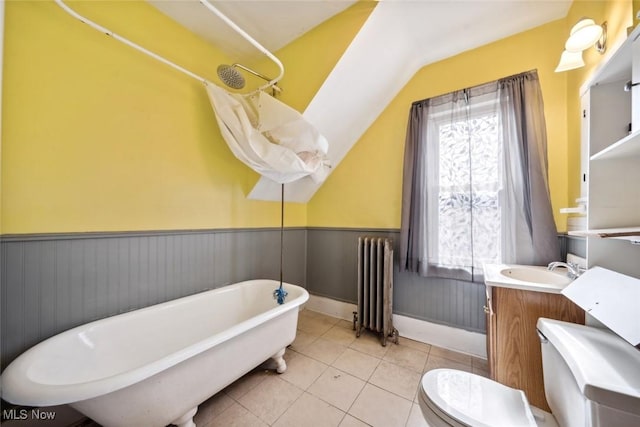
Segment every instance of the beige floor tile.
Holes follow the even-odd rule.
[[[479,369],[488,371],[489,369],[488,361],[485,359],[480,358],[476,357],[472,357],[472,367],[475,369]]]
[[[301,353],[299,353],[290,347],[287,347],[283,356],[283,358],[287,364],[288,364],[290,360],[300,354]],[[267,360],[271,360],[273,359],[269,359]]]
[[[333,364],[333,366],[341,370],[366,381],[371,377],[371,375],[380,362],[380,359],[374,357],[358,351],[348,348],[345,351]]]
[[[327,364],[331,364],[345,351],[347,347],[337,344],[336,343],[323,338],[319,338],[308,346],[302,347],[299,351],[300,353]]]
[[[237,400],[262,382],[270,375],[274,375],[272,371],[261,369],[254,369],[227,387],[224,391],[233,399]]]
[[[432,356],[436,356],[452,360],[456,362],[466,364],[471,365],[472,356],[436,346],[432,346],[429,355]]]
[[[340,427],[368,427],[369,425],[348,414],[347,413],[339,426]]]
[[[429,344],[417,341],[407,338],[403,337],[399,337],[399,345],[408,347],[421,351],[428,353],[429,353],[430,349],[431,349],[431,345]]]
[[[321,314],[321,313],[311,310],[310,309],[305,307],[304,309],[299,312],[299,316],[301,317],[305,317],[314,318]]]
[[[412,406],[409,417],[407,422],[406,427],[430,427],[426,420],[425,420],[419,405],[415,403]]]
[[[305,306],[305,307],[299,310],[299,317],[314,317],[317,313],[317,312],[310,310]]]
[[[432,369],[442,368],[457,369],[469,372],[472,372],[471,363],[462,363],[449,359],[430,354],[425,365],[424,372],[426,372]]]
[[[350,347],[354,349],[378,358],[383,358],[391,344],[387,344],[387,346],[382,346],[380,339],[377,335],[365,330],[361,333],[360,337],[356,338]]]
[[[400,337],[398,346],[388,340],[386,348],[381,345],[379,335],[365,329],[357,340],[351,322],[308,310],[302,310],[299,314],[297,337],[284,355],[288,370],[279,375],[264,369],[255,369],[201,405],[194,419],[199,427],[217,426],[262,427],[268,425],[279,427],[293,426],[388,427],[428,427],[417,403],[417,393],[423,372],[437,368],[453,368],[488,376],[486,360],[459,353]]]
[[[288,347],[296,351],[299,351],[299,349],[310,344],[318,339],[319,335],[314,335],[297,329],[296,333],[296,337],[292,344]]]
[[[334,325],[341,319],[326,314],[309,310],[309,314],[313,316],[315,318],[331,324]]]
[[[235,402],[219,416],[214,418],[210,423],[202,426],[198,425],[200,427],[264,427],[268,425],[262,421],[239,404]]]
[[[473,373],[487,378],[490,378],[490,373],[488,370],[480,368],[473,367],[472,370]]]
[[[297,328],[302,331],[312,335],[320,336],[332,328],[337,321],[329,321],[323,318],[304,316],[305,317],[300,316],[298,320],[298,324]]]
[[[351,330],[354,335],[355,335],[355,331],[353,325],[353,321],[342,319],[341,319],[334,325],[345,329]]]
[[[308,393],[303,393],[300,397],[273,425],[277,427],[337,427],[343,418],[345,413],[337,408]]]
[[[291,352],[290,358],[287,362],[287,369],[284,373],[279,375],[279,378],[283,379],[303,390],[305,390],[327,369],[328,365],[311,358],[303,354],[299,354],[295,352]]]
[[[350,414],[370,425],[374,427],[403,427],[408,419],[412,404],[411,402],[394,394],[370,384],[366,384],[364,388],[348,412]]]
[[[333,325],[339,322],[339,318],[315,311],[308,309],[306,309],[300,313],[301,316],[310,319],[314,319],[328,323]]]
[[[429,354],[406,346],[393,344],[389,346],[389,349],[383,358],[385,360],[408,369],[421,373],[422,373]]]
[[[355,331],[335,325],[321,336],[323,338],[332,341],[336,343],[344,346],[348,346],[356,339],[355,335]]]
[[[418,396],[419,396],[419,392],[421,385],[421,383],[419,383],[413,396],[412,403],[417,404],[419,403]]]
[[[302,390],[287,382],[275,376],[271,376],[240,398],[238,402],[263,421],[270,425],[274,423],[302,393]]]
[[[336,407],[344,411],[348,410],[364,386],[365,382],[351,375],[330,366],[309,388],[308,392]]]
[[[194,418],[194,422],[199,426],[203,426],[210,422],[215,418],[219,416],[227,409],[236,402],[224,392],[219,392],[198,406],[198,410]]]
[[[421,378],[422,374],[394,364],[383,360],[378,366],[369,380],[369,383],[373,384],[385,390],[396,394],[410,401],[414,399],[417,388]]]

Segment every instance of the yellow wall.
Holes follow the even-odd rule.
[[[50,1],[34,2],[10,1],[6,4],[2,127],[2,234],[53,232],[183,229],[278,226],[279,204],[245,199],[259,176],[232,156],[219,134],[203,85],[105,36],[71,18]],[[609,21],[610,40],[620,39],[631,21],[632,1],[574,2],[568,17],[427,66],[418,72],[367,131],[308,205],[287,204],[286,226],[399,227],[403,151],[408,110],[413,101],[537,68],[542,86],[548,130],[550,181],[553,207],[559,229],[565,230],[565,218],[557,214],[559,207],[569,206],[579,191],[579,88],[602,58],[592,50],[585,54],[586,68],[559,74],[553,72],[570,28],[582,15]],[[69,3],[82,14],[216,82],[215,66],[234,61],[167,18],[144,1],[85,1]],[[302,112],[373,9],[376,3],[361,1],[277,52],[286,68],[281,99]],[[253,64],[271,72],[268,60]]]
[[[202,84],[94,30],[72,18],[50,1],[8,1],[6,6],[2,124],[2,234],[90,231],[184,229],[279,226],[280,203],[249,201],[246,196],[259,176],[235,159],[219,135],[213,112]],[[207,78],[216,79],[215,66],[230,61],[222,53],[187,31],[144,1],[84,1],[68,3],[79,13]],[[286,225],[306,225],[306,206],[293,204],[286,207]]]
[[[554,72],[570,29],[581,17],[588,16],[599,22],[608,21],[608,44],[612,50],[623,41],[627,33],[627,27],[634,23],[632,10],[637,10],[637,4],[629,0],[615,1],[578,1],[574,2],[565,18],[461,54],[455,57],[426,66],[416,74],[357,143],[309,204],[308,221],[310,226],[394,228],[400,225],[403,149],[409,107],[412,102],[531,69],[537,69],[542,85],[548,134],[549,181],[554,216],[559,231],[566,231],[566,216],[558,212],[560,208],[573,205],[580,192],[580,110],[579,105],[580,87],[604,58],[592,48],[584,53],[586,67],[563,73]]]
[[[543,93],[548,132],[550,183],[554,212],[567,203],[567,179],[566,76],[554,72],[566,36],[564,21],[559,20],[424,67],[414,76],[352,149],[310,202],[308,216],[310,226],[328,226],[396,228],[400,226],[401,195],[404,140],[409,109],[412,102],[533,69],[538,69]],[[564,218],[557,216],[559,229],[564,229]]]

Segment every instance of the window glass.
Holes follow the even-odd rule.
[[[437,248],[434,248],[439,265],[449,267],[472,267],[482,268],[483,263],[495,263],[500,261],[501,223],[501,213],[499,199],[501,186],[500,165],[501,152],[499,119],[496,111],[487,111],[462,120],[441,122],[438,127],[439,150],[438,171],[438,229]]]

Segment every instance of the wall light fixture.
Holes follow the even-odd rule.
[[[554,72],[567,71],[573,69],[579,68],[585,65],[581,55],[583,51],[593,46],[601,55],[606,51],[607,31],[607,23],[605,22],[601,25],[596,24],[594,20],[589,18],[582,18],[571,28],[570,35],[565,44],[565,49],[561,56],[560,61]]]

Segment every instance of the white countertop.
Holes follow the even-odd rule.
[[[490,286],[501,287],[531,291],[559,294],[572,280],[566,276],[566,268],[560,268],[552,272],[547,270],[547,266],[535,266],[511,264],[484,264],[484,268],[485,285]],[[520,271],[530,271],[532,276],[541,276],[540,279],[535,281],[523,280],[513,277],[509,274]]]

